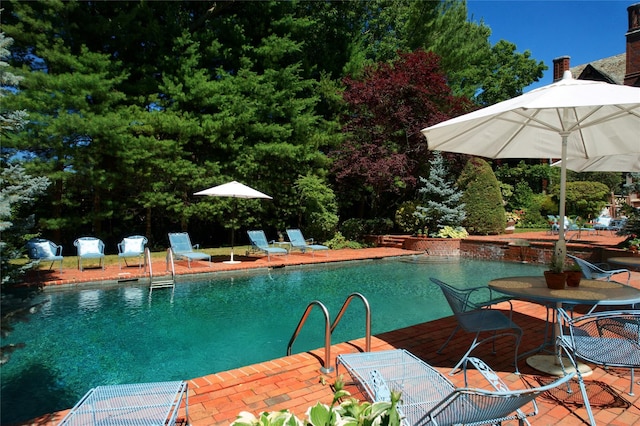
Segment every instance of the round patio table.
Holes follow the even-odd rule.
[[[640,257],[634,256],[630,256],[626,257],[614,257],[607,259],[607,262],[616,264],[628,267],[634,270],[640,270]]]
[[[535,355],[527,358],[527,364],[536,369],[554,375],[564,375],[563,371],[557,360],[557,351],[555,337],[558,333],[560,325],[557,319],[557,309],[565,305],[577,305],[581,304],[594,306],[599,305],[631,305],[640,302],[640,289],[614,282],[582,279],[578,287],[567,287],[561,290],[549,289],[543,276],[520,276],[516,277],[507,277],[495,279],[489,282],[489,287],[520,300],[529,301],[553,308],[553,315],[551,319],[547,315],[547,331],[550,327],[553,331],[550,340],[546,331],[545,340],[542,345],[532,352],[540,352],[549,345],[553,347],[553,355]],[[591,370],[586,366],[579,366],[580,370],[584,374]]]

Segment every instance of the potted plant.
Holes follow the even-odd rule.
[[[567,275],[564,271],[564,263],[562,258],[557,256],[554,251],[554,253],[551,258],[550,266],[549,270],[544,271],[545,280],[548,288],[553,289],[564,289],[566,281]]]
[[[564,271],[567,275],[566,282],[567,286],[572,287],[578,287],[583,274],[578,264],[575,263],[569,267]]]

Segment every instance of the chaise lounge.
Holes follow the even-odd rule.
[[[284,248],[269,246],[265,233],[261,230],[252,230],[247,232],[248,236],[250,240],[252,249],[253,250],[266,253],[269,261],[270,261],[270,254],[288,255],[288,251]],[[275,243],[271,240],[271,244]]]
[[[177,260],[186,259],[188,263],[188,268],[191,268],[191,260],[208,260],[210,268],[211,266],[211,256],[205,253],[193,251],[199,246],[195,245],[192,245],[188,233],[184,232],[185,233],[169,233],[168,235],[172,252],[174,256]]]
[[[305,239],[303,235],[299,229],[287,229],[286,231],[291,244],[291,249],[299,249],[304,254],[308,249],[312,254],[313,257],[316,250],[326,250],[328,255],[328,247],[320,244],[314,244],[314,239]]]

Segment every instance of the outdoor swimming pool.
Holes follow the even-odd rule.
[[[427,263],[410,258],[351,262],[214,275],[208,280],[177,283],[173,296],[170,290],[155,290],[150,299],[148,288],[138,286],[47,292],[42,297],[49,301],[29,322],[16,324],[15,330],[2,344],[25,342],[26,347],[13,353],[10,362],[2,367],[1,424],[27,420],[42,414],[70,408],[91,388],[99,385],[188,379],[284,356],[291,336],[307,305],[317,299],[327,306],[332,320],[350,293],[359,292],[367,298],[371,307],[373,335],[443,317],[451,314],[438,288],[428,280],[432,276],[459,286],[486,285],[491,278],[542,273],[544,266],[539,266],[463,259],[445,263]],[[360,300],[354,299],[331,338],[333,343],[364,337],[364,309]],[[323,319],[319,309],[314,309],[293,348],[293,354],[321,347],[324,343]]]

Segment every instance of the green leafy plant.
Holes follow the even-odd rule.
[[[287,410],[264,412],[257,416],[244,410],[230,426],[338,426],[399,426],[402,420],[396,408],[401,396],[400,392],[390,391],[390,401],[371,402],[360,402],[356,399],[351,397],[350,393],[344,389],[344,381],[339,377],[334,384],[335,391],[331,405],[323,404],[319,402],[306,411],[307,420],[302,420]]]
[[[432,235],[437,238],[450,238],[459,239],[468,238],[469,234],[464,227],[456,227],[446,226],[442,228],[436,233]]]

